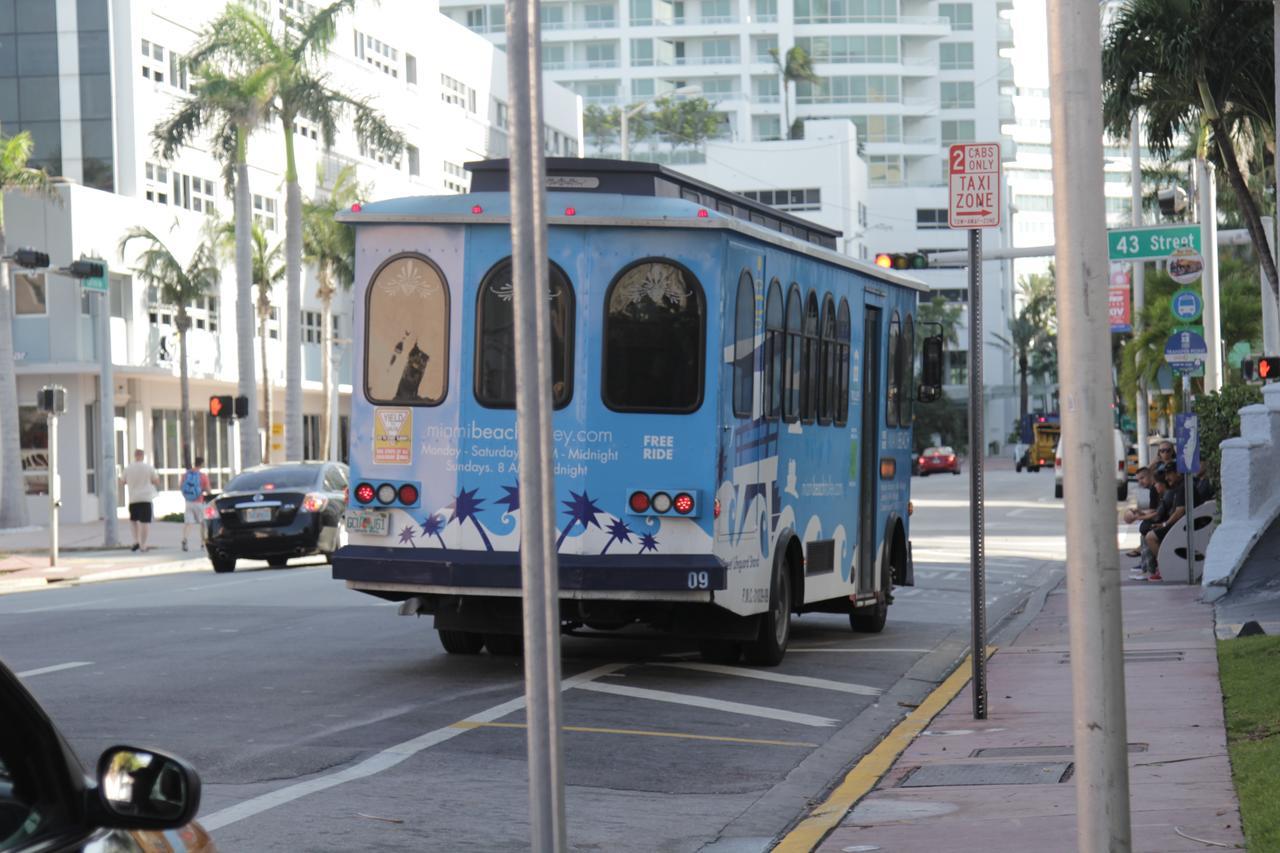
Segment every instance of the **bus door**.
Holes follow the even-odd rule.
[[[858,559],[856,592],[862,594],[873,592],[876,584],[875,577],[878,497],[880,422],[882,346],[881,326],[883,310],[880,306],[866,305],[862,338],[863,354],[861,376],[862,405],[861,410],[858,475],[859,483],[858,500],[859,510],[857,555]]]
[[[763,291],[765,283],[764,256],[758,249],[730,241],[721,282],[721,315],[723,319],[721,388],[717,473],[717,490],[727,482],[731,487],[731,496],[723,510],[717,528],[717,538],[736,545],[750,533],[753,542],[767,512],[769,495],[761,477],[760,464],[765,456],[777,456],[777,424],[761,417],[761,368],[760,345],[763,333]]]

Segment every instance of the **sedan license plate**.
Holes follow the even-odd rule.
[[[270,521],[272,516],[272,509],[269,507],[256,507],[242,510],[242,521],[245,523],[257,523]]]
[[[345,517],[346,530],[350,533],[354,533],[370,535],[387,535],[389,528],[389,513],[380,511],[368,510],[348,511]]]

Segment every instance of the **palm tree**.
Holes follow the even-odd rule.
[[[0,529],[26,526],[28,519],[24,478],[22,471],[18,400],[14,359],[12,306],[13,302],[9,264],[0,260],[0,456],[0,468],[3,478],[0,482]],[[9,137],[0,136],[0,256],[7,254],[4,225],[3,193],[15,191],[30,194],[40,194],[56,198],[46,172],[26,166],[34,145],[29,132],[23,131]]]
[[[207,64],[194,66],[195,79],[191,97],[180,100],[173,113],[154,127],[152,136],[158,154],[168,161],[201,131],[212,130],[215,151],[224,164],[224,185],[234,189],[234,252],[237,288],[236,309],[237,356],[239,375],[238,392],[249,400],[248,415],[240,421],[240,467],[250,467],[259,461],[258,416],[253,368],[253,323],[251,205],[247,158],[248,137],[266,120],[269,75],[257,69],[230,76]],[[212,35],[207,31],[202,38],[206,40]]]
[[[350,226],[336,221],[336,215],[361,197],[363,190],[357,183],[354,165],[346,165],[339,170],[327,198],[307,201],[303,203],[303,243],[304,259],[315,267],[319,285],[316,294],[322,305],[321,333],[322,337],[322,383],[324,402],[324,415],[321,428],[321,457],[330,459],[332,410],[332,300],[338,288],[349,291],[354,281],[354,231]],[[319,174],[317,184],[323,183]]]
[[[1103,46],[1104,118],[1107,131],[1115,138],[1127,136],[1133,115],[1142,114],[1148,147],[1166,159],[1181,135],[1199,137],[1202,157],[1210,140],[1220,159],[1239,204],[1244,221],[1273,292],[1280,293],[1280,281],[1263,232],[1257,201],[1250,193],[1237,156],[1235,139],[1270,137],[1275,128],[1273,12],[1271,4],[1233,2],[1229,0],[1127,0],[1114,19]]]
[[[336,33],[336,18],[354,7],[356,0],[337,0],[306,19],[285,13],[280,28],[241,5],[229,5],[221,16],[211,24],[206,38],[189,57],[196,66],[210,61],[252,68],[266,76],[270,94],[269,113],[282,127],[285,147],[286,219],[286,458],[291,461],[303,458],[302,352],[301,327],[302,203],[294,147],[296,122],[303,116],[319,128],[326,148],[332,145],[339,120],[350,114],[357,139],[365,150],[394,156],[404,149],[404,138],[367,101],[330,87],[327,75],[316,66],[323,60]]]
[[[777,48],[771,48],[769,52],[774,61],[783,82],[782,100],[787,139],[795,138],[789,116],[789,98],[791,85],[801,81],[815,84],[821,82],[821,77],[814,71],[811,58],[805,50],[798,46],[793,46],[785,53],[785,59]]]
[[[132,226],[119,241],[118,250],[122,259],[130,243],[136,240],[144,241],[134,270],[139,280],[157,289],[158,302],[177,307],[176,321],[179,343],[181,406],[180,435],[184,467],[191,465],[191,415],[189,393],[187,338],[190,322],[187,307],[216,288],[220,278],[215,235],[212,228],[207,228],[205,238],[193,251],[190,261],[184,266],[165,243],[145,226]],[[209,224],[216,222],[211,218]]]
[[[1050,274],[1035,274],[1022,278],[1019,282],[1023,305],[1009,322],[1008,336],[995,333],[991,336],[1016,356],[1019,376],[1020,423],[1024,422],[1028,411],[1029,391],[1029,378],[1034,375],[1044,375],[1055,339],[1056,311],[1054,296],[1054,276]]]
[[[271,290],[285,275],[282,257],[282,245],[278,242],[268,249],[268,240],[261,226],[253,221],[250,231],[251,245],[251,284],[257,288],[256,311],[260,351],[259,356],[262,390],[262,417],[266,446],[261,458],[265,462],[271,462],[272,408],[272,386],[268,358],[268,323],[272,307]],[[236,230],[234,224],[221,226],[220,236],[223,243],[238,249]],[[256,431],[251,437],[257,442]],[[250,346],[250,364],[252,361],[252,350]]]

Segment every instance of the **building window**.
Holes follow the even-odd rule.
[[[868,163],[868,180],[870,185],[899,185],[903,182],[902,155],[869,155],[867,159]]]
[[[892,23],[898,20],[898,0],[795,0],[795,23]]]
[[[475,113],[475,104],[476,94],[474,89],[446,74],[441,74],[441,99],[446,103],[451,104]]]
[[[253,221],[263,229],[269,231],[275,231],[277,226],[276,207],[276,199],[256,194],[252,195],[253,212]]]
[[[482,281],[477,298],[477,333],[474,395],[481,405],[494,408],[511,408],[515,406],[516,384],[512,268],[510,258],[496,264]],[[561,269],[552,263],[549,276],[553,399],[555,408],[563,408],[571,401],[573,390],[573,353],[575,301],[571,285]]]
[[[170,491],[177,490],[185,473],[179,428],[180,412],[175,409],[152,409],[152,463],[161,479],[161,490]],[[204,457],[206,463],[203,470],[208,474],[212,490],[221,490],[231,475],[231,460],[228,443],[228,430],[222,429],[222,423],[200,410],[192,407],[191,455]]]
[[[780,210],[793,211],[812,211],[821,209],[821,192],[819,188],[799,189],[753,190],[742,191],[742,195],[748,198],[776,208]]]
[[[467,183],[468,179],[466,170],[462,165],[448,161],[443,161],[442,168],[445,175],[443,182],[446,188],[454,192],[461,194],[468,192]]]
[[[167,70],[165,62],[165,48],[146,39],[141,39],[141,73],[143,77],[158,83],[164,83]]]
[[[974,46],[972,42],[944,42],[939,45],[939,64],[940,70],[971,70],[974,66]]]
[[[842,426],[847,423],[849,404],[850,353],[851,327],[849,306],[847,300],[842,298],[837,312],[836,327],[836,357],[837,371],[836,380],[837,390],[835,404],[834,421],[837,426]]]
[[[945,108],[973,108],[975,104],[974,85],[973,81],[942,81],[940,85],[940,107]]]
[[[900,79],[894,76],[880,75],[864,76],[834,76],[822,78],[817,84],[799,80],[796,84],[796,101],[800,104],[845,103],[896,103],[900,101]]]
[[[30,495],[47,494],[49,481],[48,440],[48,417],[34,406],[19,406],[19,433],[21,464],[26,494]]]
[[[752,120],[752,130],[753,138],[757,141],[773,141],[782,139],[781,120],[778,115],[753,115]]]
[[[365,394],[371,403],[435,405],[443,401],[446,395],[449,339],[449,292],[447,282],[438,268],[423,256],[403,253],[386,262],[377,270],[367,291],[365,342]]]
[[[416,176],[420,175],[420,164],[419,149],[415,146],[407,144],[406,148],[408,172],[410,176]]]
[[[165,167],[158,164],[147,162],[144,169],[145,180],[144,184],[145,198],[150,201],[162,204],[169,204],[169,170]]]
[[[903,390],[900,396],[900,424],[904,427],[911,427],[913,422],[915,351],[914,346],[914,325],[912,316],[907,314],[904,321],[903,341],[900,351],[900,358],[902,362],[899,369],[903,382]]]
[[[751,272],[744,270],[740,276],[736,297],[735,314],[733,409],[735,417],[748,418],[752,415],[752,397],[754,378],[754,326],[756,311],[754,284]]]
[[[973,29],[973,14],[972,3],[938,3],[938,16],[948,20],[953,31],[969,31]]]
[[[837,391],[837,379],[836,360],[838,355],[836,330],[835,305],[833,298],[828,293],[823,300],[821,321],[818,419],[820,425],[830,424],[835,414]]]
[[[15,272],[13,277],[15,315],[43,315],[47,313],[46,279],[43,273],[23,273]]]
[[[888,351],[885,422],[886,426],[895,427],[900,424],[900,398],[902,382],[901,370],[902,362],[900,351],[902,346],[901,325],[898,313],[893,311],[889,326]]]
[[[963,120],[944,120],[940,121],[941,135],[941,144],[950,145],[956,143],[974,141],[976,136],[976,122],[970,118]]]
[[[700,407],[703,395],[705,303],[701,286],[691,273],[669,261],[653,260],[633,264],[616,277],[607,292],[603,348],[603,396],[605,404],[616,411],[691,412]]]
[[[777,9],[778,5],[777,0],[754,0],[753,6],[754,10],[753,22],[758,23],[767,23],[776,22],[778,13]]]
[[[318,344],[322,342],[322,313],[314,311],[304,310],[301,313],[301,332],[302,342]]]
[[[764,375],[762,385],[764,399],[762,407],[764,417],[770,419],[777,418],[781,415],[785,374],[785,327],[781,286],[776,278],[771,283],[766,305],[764,352]]]
[[[813,61],[832,63],[897,63],[899,56],[899,40],[897,36],[822,36],[818,37],[798,37],[795,44],[805,50]]]
[[[795,422],[799,420],[801,412],[801,398],[802,376],[801,370],[803,347],[803,305],[799,287],[793,282],[788,294],[785,318],[786,329],[785,384],[783,403],[783,419],[788,422]]]
[[[948,210],[944,208],[916,209],[916,229],[948,229]]]
[[[418,81],[417,78],[417,61],[414,55],[405,53],[405,79],[406,83],[416,85]]]
[[[819,305],[816,293],[810,290],[806,302],[803,331],[804,347],[802,358],[801,379],[802,384],[801,417],[802,422],[811,423],[817,417],[819,377],[820,370]]]

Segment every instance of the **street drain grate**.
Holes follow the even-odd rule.
[[[920,766],[899,783],[901,787],[979,786],[984,785],[1053,784],[1065,781],[1069,776],[1074,765],[1070,762],[1033,762],[1022,763],[954,764]]]
[[[1073,757],[1073,748],[1069,745],[1002,747],[982,748],[971,751],[970,757],[980,758],[1061,757]],[[1148,751],[1148,743],[1128,743],[1128,749],[1130,753],[1139,753]]]
[[[1152,649],[1154,650],[1125,650],[1124,655],[1124,663],[1161,662],[1183,662],[1185,653],[1179,650]],[[1058,662],[1062,664],[1070,663],[1070,651],[1063,653]]]

